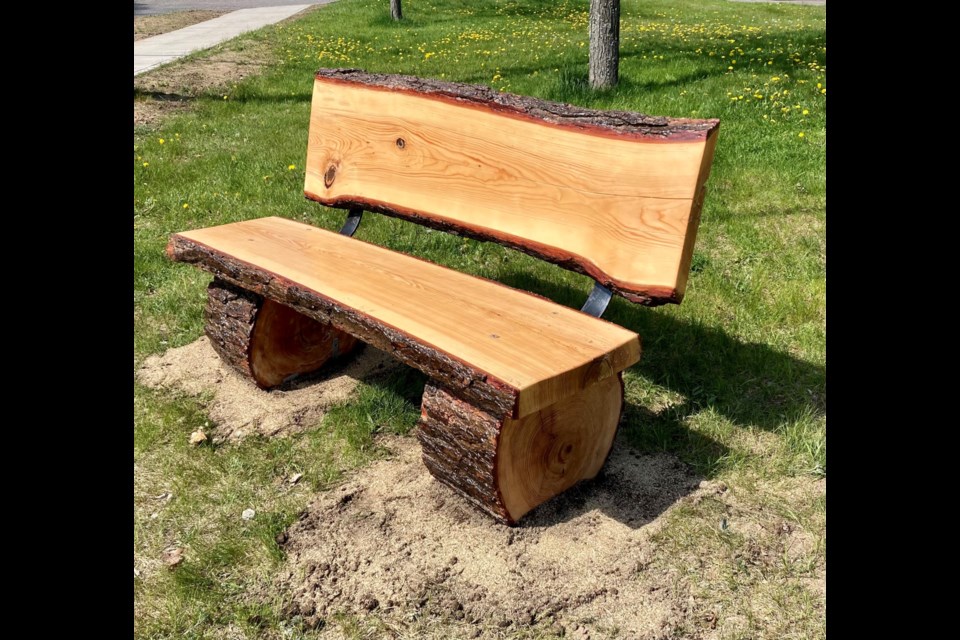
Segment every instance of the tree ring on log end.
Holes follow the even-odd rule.
[[[600,381],[584,391],[522,418],[506,420],[500,434],[497,461],[498,486],[505,507],[515,521],[538,505],[568,489],[578,482],[596,477],[608,457],[620,419],[623,403],[623,390],[620,374]]]

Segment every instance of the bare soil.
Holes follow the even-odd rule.
[[[622,637],[655,638],[675,627],[686,608],[686,598],[674,588],[672,572],[646,571],[656,551],[650,536],[659,529],[660,516],[683,496],[695,491],[711,492],[711,487],[671,455],[637,455],[618,442],[602,476],[540,506],[515,529],[493,523],[431,477],[419,460],[419,447],[413,438],[390,437],[382,441],[396,456],[363,469],[352,481],[318,498],[289,530],[286,546],[288,570],[280,575],[278,587],[293,594],[288,613],[313,626],[341,612],[360,617],[371,612],[441,618],[465,637],[496,637],[508,627],[542,626],[547,631],[588,634],[606,628],[617,628]]]
[[[138,372],[138,379],[146,386],[157,389],[170,389],[194,396],[209,396],[208,414],[214,424],[209,436],[216,442],[235,441],[252,434],[271,436],[295,433],[317,424],[329,408],[345,401],[357,387],[358,381],[398,365],[394,358],[366,345],[358,356],[339,363],[332,363],[319,375],[301,377],[273,391],[261,390],[224,364],[204,336],[192,343],[146,359]]]
[[[142,16],[134,16],[133,20],[134,30],[134,41],[170,32],[218,17],[228,12],[222,11],[196,10],[192,11],[175,12],[158,15]]]

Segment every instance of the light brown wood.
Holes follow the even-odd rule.
[[[249,379],[262,388],[274,387],[295,376],[317,370],[329,360],[351,352],[358,343],[354,337],[324,322],[311,318],[275,301],[215,277],[208,287],[208,299],[205,311],[205,332],[212,346],[226,363],[242,376]]]
[[[258,278],[278,278],[352,310],[442,352],[517,392],[513,415],[519,418],[581,391],[598,381],[610,378],[640,360],[640,341],[636,333],[545,299],[318,228],[280,218],[265,218],[176,234],[171,245],[171,256],[185,260],[188,249],[178,257],[178,238],[253,266]]]
[[[356,338],[325,323],[318,322],[270,299],[264,299],[252,332],[250,351],[250,369],[257,384],[266,388],[278,385],[294,376],[315,371],[330,360],[346,354],[353,350],[357,344]]]
[[[521,419],[507,419],[501,430],[497,461],[498,485],[503,503],[512,520],[517,521],[527,512],[582,480],[594,478],[603,466],[612,447],[623,405],[623,391],[621,379],[618,374]]]
[[[447,96],[385,89],[318,76],[314,88],[304,191],[309,197],[329,205],[361,204],[373,209],[420,220],[433,220],[521,248],[549,260],[583,271],[623,293],[636,292],[643,299],[678,302],[684,291],[698,218],[695,206],[708,175],[716,127],[698,132],[698,136],[623,135],[600,128],[578,128],[567,122],[577,117],[565,115],[564,126]],[[547,110],[550,103],[535,101]]]

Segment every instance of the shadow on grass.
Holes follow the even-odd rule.
[[[154,100],[160,102],[174,102],[187,103],[195,100],[203,95],[195,95],[157,91],[151,91],[139,89],[134,87],[134,100]]]
[[[678,424],[689,415],[707,409],[714,410],[739,426],[774,431],[786,421],[805,413],[822,414],[825,410],[825,367],[804,361],[760,343],[744,343],[719,329],[687,321],[614,297],[603,318],[641,335],[643,354],[641,361],[629,370],[655,384],[684,395],[684,403],[655,416],[645,408],[628,406],[626,422],[629,440],[654,445],[691,437]],[[548,282],[528,272],[507,272],[499,279],[509,286],[539,293],[567,306],[579,309],[589,290],[589,284],[582,290],[565,283]],[[632,424],[643,424],[642,433],[632,434]],[[695,448],[709,447],[709,443],[698,443]]]
[[[632,447],[621,429],[606,464],[596,478],[580,483],[536,508],[520,521],[519,527],[548,527],[575,519],[587,513],[598,511],[632,529],[638,529],[652,522],[679,500],[697,489],[706,476],[674,455],[662,453],[651,455],[642,454]]]

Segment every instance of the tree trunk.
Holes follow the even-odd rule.
[[[591,0],[589,22],[590,47],[589,54],[589,81],[592,88],[599,89],[615,87],[618,83],[619,51],[620,0]]]
[[[401,0],[390,0],[390,4],[391,16],[394,20],[402,20],[402,13]]]

